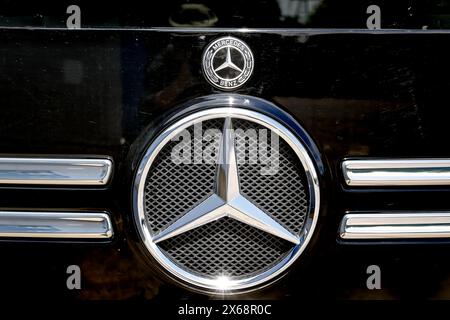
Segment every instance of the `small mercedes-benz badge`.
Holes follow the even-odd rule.
[[[243,85],[250,77],[253,71],[254,65],[254,59],[251,49],[242,41],[233,37],[225,37],[217,39],[208,45],[203,54],[202,62],[204,75],[209,82],[218,88],[225,90],[233,90]]]

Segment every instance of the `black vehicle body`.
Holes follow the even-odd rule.
[[[165,26],[171,9],[132,4],[126,14],[120,5],[105,10],[102,3],[80,4],[86,22],[80,30],[67,30],[64,25],[66,5],[29,4],[26,23],[12,18],[17,15],[16,5],[2,4],[4,12],[0,29],[0,153],[7,155],[106,155],[114,161],[113,179],[107,186],[91,188],[0,186],[0,208],[90,209],[110,212],[115,232],[112,241],[81,242],[27,241],[4,239],[0,242],[0,296],[5,298],[86,299],[141,299],[206,298],[210,296],[180,288],[155,266],[142,247],[133,221],[132,182],[143,148],[174,114],[199,99],[213,99],[216,94],[236,94],[260,98],[273,103],[295,119],[303,128],[317,147],[313,156],[318,159],[322,199],[318,228],[305,253],[282,279],[261,290],[235,297],[260,299],[305,298],[349,299],[450,298],[450,246],[447,240],[387,241],[364,242],[339,240],[339,223],[346,212],[390,210],[449,210],[450,187],[352,188],[345,185],[341,170],[342,160],[349,158],[450,158],[448,121],[450,114],[447,100],[450,89],[450,34],[433,14],[447,7],[413,1],[384,2],[386,13],[381,30],[369,30],[365,27],[367,2],[350,1],[338,8],[338,1],[329,2],[305,25],[291,19],[282,22],[275,2],[241,4],[239,14],[231,11],[232,4],[208,4],[220,19],[216,26],[205,28]],[[206,45],[220,36],[233,36],[243,40],[253,49],[256,68],[250,80],[242,87],[229,93],[218,90],[205,81],[201,68],[201,56]],[[67,266],[75,264],[83,268],[82,290],[66,290]],[[368,290],[366,267],[374,263],[383,269],[381,290]],[[43,16],[57,17],[47,25]]]

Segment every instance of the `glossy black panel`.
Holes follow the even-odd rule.
[[[11,27],[43,27],[47,28],[66,27],[66,20],[70,14],[66,13],[68,6],[77,5],[81,10],[81,25],[85,28],[109,28],[189,27],[252,28],[366,28],[369,6],[376,5],[381,9],[381,27],[385,29],[448,29],[450,25],[450,2],[446,0],[379,0],[375,2],[371,0],[250,0],[243,1],[235,0],[222,1],[210,0],[198,0],[194,2],[186,0],[146,1],[133,0],[113,2],[105,0],[88,1],[84,0],[71,1],[63,0],[56,2],[49,0],[32,1],[28,0],[1,0],[0,5],[0,26]]]
[[[201,56],[205,46],[218,36],[231,35],[243,40],[254,50],[255,70],[251,79],[235,93],[258,97],[274,103],[293,117],[311,137],[323,162],[323,204],[319,226],[314,241],[288,276],[265,290],[248,296],[255,298],[286,297],[366,298],[431,297],[450,298],[448,282],[450,275],[449,245],[381,246],[361,247],[344,245],[336,241],[338,225],[346,210],[449,210],[448,199],[450,188],[434,188],[351,190],[343,187],[339,165],[345,157],[450,157],[448,122],[450,114],[447,101],[450,88],[450,34],[445,32],[387,32],[315,30],[275,30],[239,32],[235,30],[200,29],[99,30],[72,30],[0,29],[0,154],[99,154],[114,157],[116,168],[111,186],[105,190],[0,190],[0,207],[80,208],[105,209],[112,212],[116,234],[114,243],[102,245],[0,244],[2,263],[0,267],[1,295],[6,297],[41,296],[47,298],[168,298],[197,296],[173,285],[143,259],[132,220],[131,182],[143,135],[155,135],[175,112],[187,107],[192,99],[222,93],[205,82],[201,69]],[[382,292],[365,290],[366,266],[379,263],[385,275]],[[72,264],[80,265],[83,271],[83,291],[66,290],[66,267]],[[409,283],[411,275],[418,275],[419,282]]]

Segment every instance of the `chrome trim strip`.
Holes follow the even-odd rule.
[[[450,212],[417,212],[413,213],[407,212],[381,212],[379,213],[349,213],[345,215],[341,222],[339,233],[342,239],[362,240],[381,239],[413,239],[436,238],[450,238]]]
[[[450,159],[386,159],[382,160],[347,160],[343,161],[342,166],[343,173],[346,184],[350,186],[423,186],[450,185]]]
[[[0,211],[0,238],[41,238],[64,239],[108,239],[113,237],[113,231],[111,221],[109,215],[103,212],[61,212],[19,211]]]
[[[107,158],[90,159],[82,158],[34,158],[2,157],[0,160],[0,184],[38,185],[72,185],[99,186],[107,184],[111,176],[112,168],[112,161]]]

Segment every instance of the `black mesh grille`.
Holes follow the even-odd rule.
[[[267,269],[282,258],[291,247],[289,243],[259,230],[229,218],[224,218],[163,242],[161,247],[178,265],[202,275],[215,276],[222,275],[230,277],[239,277],[261,272]]]
[[[160,247],[174,263],[187,271],[205,276],[225,275],[234,278],[244,277],[260,273],[277,263],[287,255],[292,247],[290,243],[229,218],[224,218],[159,243]],[[299,234],[303,227],[309,204],[305,173],[300,161],[286,142],[279,138],[279,162],[273,174],[261,174],[262,170],[269,168],[270,162],[264,162],[258,153],[258,147],[267,148],[269,158],[273,150],[267,146],[271,143],[271,132],[258,124],[244,120],[232,119],[236,137],[236,147],[241,193],[269,214],[282,225],[295,234]],[[177,141],[168,143],[157,156],[148,174],[145,192],[145,209],[150,229],[155,234],[167,227],[214,192],[214,186],[216,170],[215,159],[203,159],[209,163],[193,164],[174,164],[171,158],[172,148],[181,142]],[[249,129],[254,129],[257,138],[261,129],[267,130],[267,144],[260,142],[257,148],[244,137],[249,135]],[[202,122],[203,133],[208,129],[222,129],[223,118]],[[207,146],[217,149],[220,143],[216,140],[215,145],[197,139],[191,142],[191,151],[200,146],[204,151]],[[256,152],[258,156],[256,162],[249,162]],[[187,128],[193,138],[194,126]],[[251,138],[256,136],[250,131]]]
[[[172,141],[163,148],[156,158],[149,172],[145,189],[145,209],[152,232],[157,233],[169,225],[208,196],[212,194],[214,186],[215,176],[215,162],[205,158],[201,164],[195,164],[192,156],[192,164],[188,165],[182,164],[175,164],[172,160],[171,153],[174,146],[180,143],[191,143],[191,147],[192,153],[198,146],[204,150],[207,145],[203,143],[200,139],[194,139],[194,126],[187,129],[192,138],[190,141],[186,140]],[[205,121],[202,126],[203,135],[207,129],[215,128],[219,130],[222,126],[223,120],[219,119]]]
[[[305,188],[306,184],[306,179],[304,170],[298,158],[294,152],[286,142],[280,138],[278,140],[279,148],[270,148],[272,135],[270,131],[257,124],[241,120],[235,120],[233,123],[235,127],[243,130],[236,130],[236,142],[241,141],[241,143],[236,143],[236,153],[242,157],[238,162],[238,166],[240,179],[240,189],[242,194],[266,212],[270,214],[275,220],[288,229],[291,233],[298,234],[301,232],[308,209],[308,194]],[[260,130],[268,130],[267,139],[258,140],[258,149],[253,143],[249,144],[243,133],[248,132],[248,129],[255,129],[259,134]],[[261,148],[264,149],[263,158],[271,158],[272,156],[279,159],[278,164],[276,165],[267,160],[259,161],[255,164],[250,163],[249,155],[259,153]],[[267,170],[272,174],[261,174],[262,170]]]

